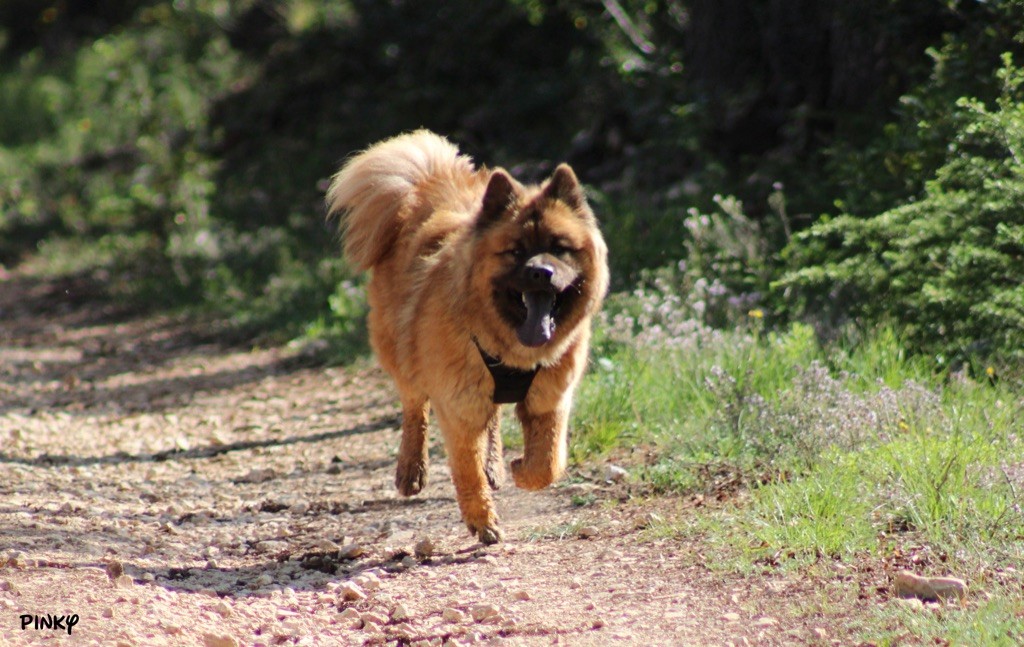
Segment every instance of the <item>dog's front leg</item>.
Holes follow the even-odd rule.
[[[485,469],[488,441],[488,421],[494,417],[494,413],[479,421],[469,421],[453,415],[438,406],[437,411],[438,422],[444,436],[452,478],[463,519],[470,531],[478,536],[481,543],[494,544],[501,540],[502,536],[490,491]]]
[[[518,487],[529,490],[536,490],[546,487],[559,478],[565,470],[567,461],[567,446],[568,406],[560,406],[551,411],[540,413],[531,412],[525,402],[517,405],[516,412],[522,425],[524,442],[523,457],[512,461],[511,468],[514,481]]]

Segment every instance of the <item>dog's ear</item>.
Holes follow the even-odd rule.
[[[504,169],[498,168],[492,172],[486,189],[483,198],[481,211],[477,220],[478,226],[486,226],[501,219],[514,201],[516,194],[515,181]]]
[[[545,187],[543,192],[546,197],[562,201],[574,209],[582,209],[586,203],[584,191],[574,172],[568,164],[562,163],[555,170]]]

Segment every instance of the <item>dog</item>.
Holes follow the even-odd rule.
[[[491,493],[505,479],[498,405],[513,402],[524,437],[523,455],[509,464],[516,486],[530,490],[546,487],[561,476],[567,463],[567,428],[573,396],[587,364],[592,321],[608,289],[607,248],[581,185],[570,166],[561,163],[541,185],[522,185],[503,169],[478,168],[449,141],[423,129],[382,141],[353,157],[333,176],[326,198],[328,215],[338,217],[346,260],[353,269],[372,272],[368,287],[370,343],[381,364],[394,380],[404,413],[395,484],[405,497],[419,493],[427,483],[427,419],[432,408],[444,440],[461,515],[469,530],[485,545],[503,539]]]

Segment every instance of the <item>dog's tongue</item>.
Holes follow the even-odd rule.
[[[554,294],[546,291],[524,292],[523,297],[527,310],[526,319],[517,331],[520,340],[525,346],[534,347],[542,345],[550,340],[553,334],[555,326],[552,314],[555,299]]]

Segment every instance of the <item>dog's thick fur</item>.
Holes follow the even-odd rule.
[[[524,456],[510,463],[515,484],[526,489],[543,488],[559,477],[566,466],[567,426],[572,397],[587,362],[591,317],[597,312],[608,287],[607,250],[578,180],[568,165],[561,165],[541,186],[523,186],[502,169],[478,169],[447,140],[428,131],[419,131],[380,142],[348,161],[334,177],[327,194],[328,214],[340,216],[346,258],[357,270],[373,270],[368,292],[370,338],[381,364],[394,378],[403,408],[403,429],[395,484],[402,495],[417,494],[427,482],[427,417],[432,406],[445,442],[459,506],[466,525],[486,544],[501,540],[489,487],[497,488],[504,476],[498,406],[493,401],[495,383],[482,358],[481,350],[510,368],[538,369],[527,396],[515,406],[524,434]]]

